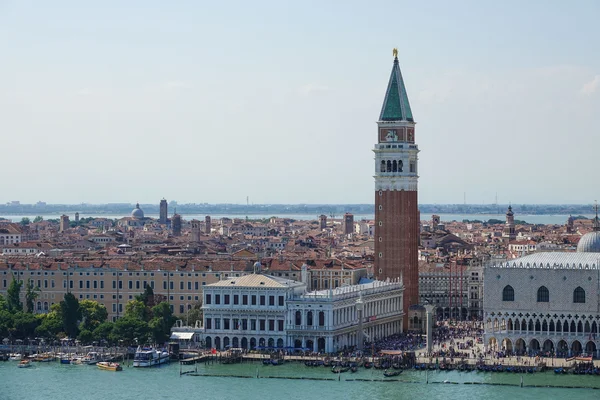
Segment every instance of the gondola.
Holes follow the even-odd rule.
[[[367,361],[367,362],[364,363],[364,367],[367,369],[369,369],[373,367],[373,363]]]
[[[351,368],[350,366],[350,370],[352,373],[356,373],[358,371],[358,367],[356,366],[352,366]]]
[[[331,372],[334,373],[344,373],[349,371],[350,369],[350,367],[332,367]]]
[[[384,372],[384,377],[392,377],[399,376],[402,372],[402,370],[395,371],[391,371],[387,370],[385,371]]]
[[[262,363],[264,364],[262,365],[271,365],[271,360],[269,359],[263,359]]]
[[[392,366],[393,369],[397,370],[401,369],[401,367],[399,363],[393,363]]]

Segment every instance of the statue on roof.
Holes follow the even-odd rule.
[[[393,48],[393,57],[396,58],[397,58],[398,54],[398,50],[397,48]]]

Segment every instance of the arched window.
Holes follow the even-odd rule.
[[[585,290],[580,287],[578,287],[574,290],[573,297],[573,302],[576,303],[585,303]]]
[[[300,311],[296,311],[295,316],[295,325],[301,325],[302,317],[302,315]]]
[[[508,285],[504,287],[502,295],[502,301],[514,301],[514,289],[509,285]]]
[[[380,172],[386,172],[386,164],[385,160],[383,160],[381,161]]]
[[[398,172],[403,172],[403,162],[404,161],[400,160],[398,162]]]
[[[542,286],[538,289],[537,294],[537,302],[549,302],[549,293],[548,289],[544,286]]]
[[[387,160],[387,172],[392,172],[392,165],[391,160]]]
[[[312,311],[309,311],[307,314],[307,324],[308,326],[312,326],[313,324],[313,315]]]
[[[392,167],[392,172],[397,172],[397,161],[395,160],[393,160]]]

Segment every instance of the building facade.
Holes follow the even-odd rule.
[[[401,281],[389,282],[374,281],[369,283],[322,291],[308,292],[305,283],[257,273],[238,278],[228,279],[204,287],[204,343],[207,348],[225,349],[229,346],[247,349],[276,348],[290,348],[329,353],[358,346],[361,339],[373,340],[402,332],[403,309],[402,304],[402,285]],[[359,299],[364,311],[359,312],[357,306]]]
[[[22,241],[22,230],[17,224],[7,223],[0,223],[0,245],[6,245],[10,244],[19,243]]]
[[[426,264],[421,266],[419,274],[419,288],[420,304],[428,303],[435,306],[436,315],[438,319],[470,320],[483,318],[483,264],[475,263],[467,266],[441,263],[439,264]]]
[[[419,225],[418,198],[417,194],[418,184],[418,170],[417,165],[419,149],[415,142],[415,124],[401,72],[396,54],[383,105],[378,122],[378,141],[374,148],[375,158],[375,276],[380,280],[402,278],[405,287],[403,303],[405,315],[409,306],[419,303],[418,264]]]
[[[584,354],[600,357],[600,338],[599,334],[600,320],[599,296],[600,278],[599,260],[600,254],[580,252],[574,253],[557,252],[545,253],[541,252],[499,263],[486,267],[484,278],[484,309],[485,327],[484,340],[489,349],[513,353],[534,355],[541,352],[547,355],[566,357]]]

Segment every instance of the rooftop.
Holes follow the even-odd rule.
[[[491,266],[491,268],[517,268],[552,269],[590,269],[597,270],[600,259],[600,254],[596,253],[555,252],[541,252],[514,259],[500,262]]]
[[[211,287],[260,287],[281,288],[299,286],[303,284],[296,281],[260,274],[250,274],[244,276],[226,279],[206,286]]]

